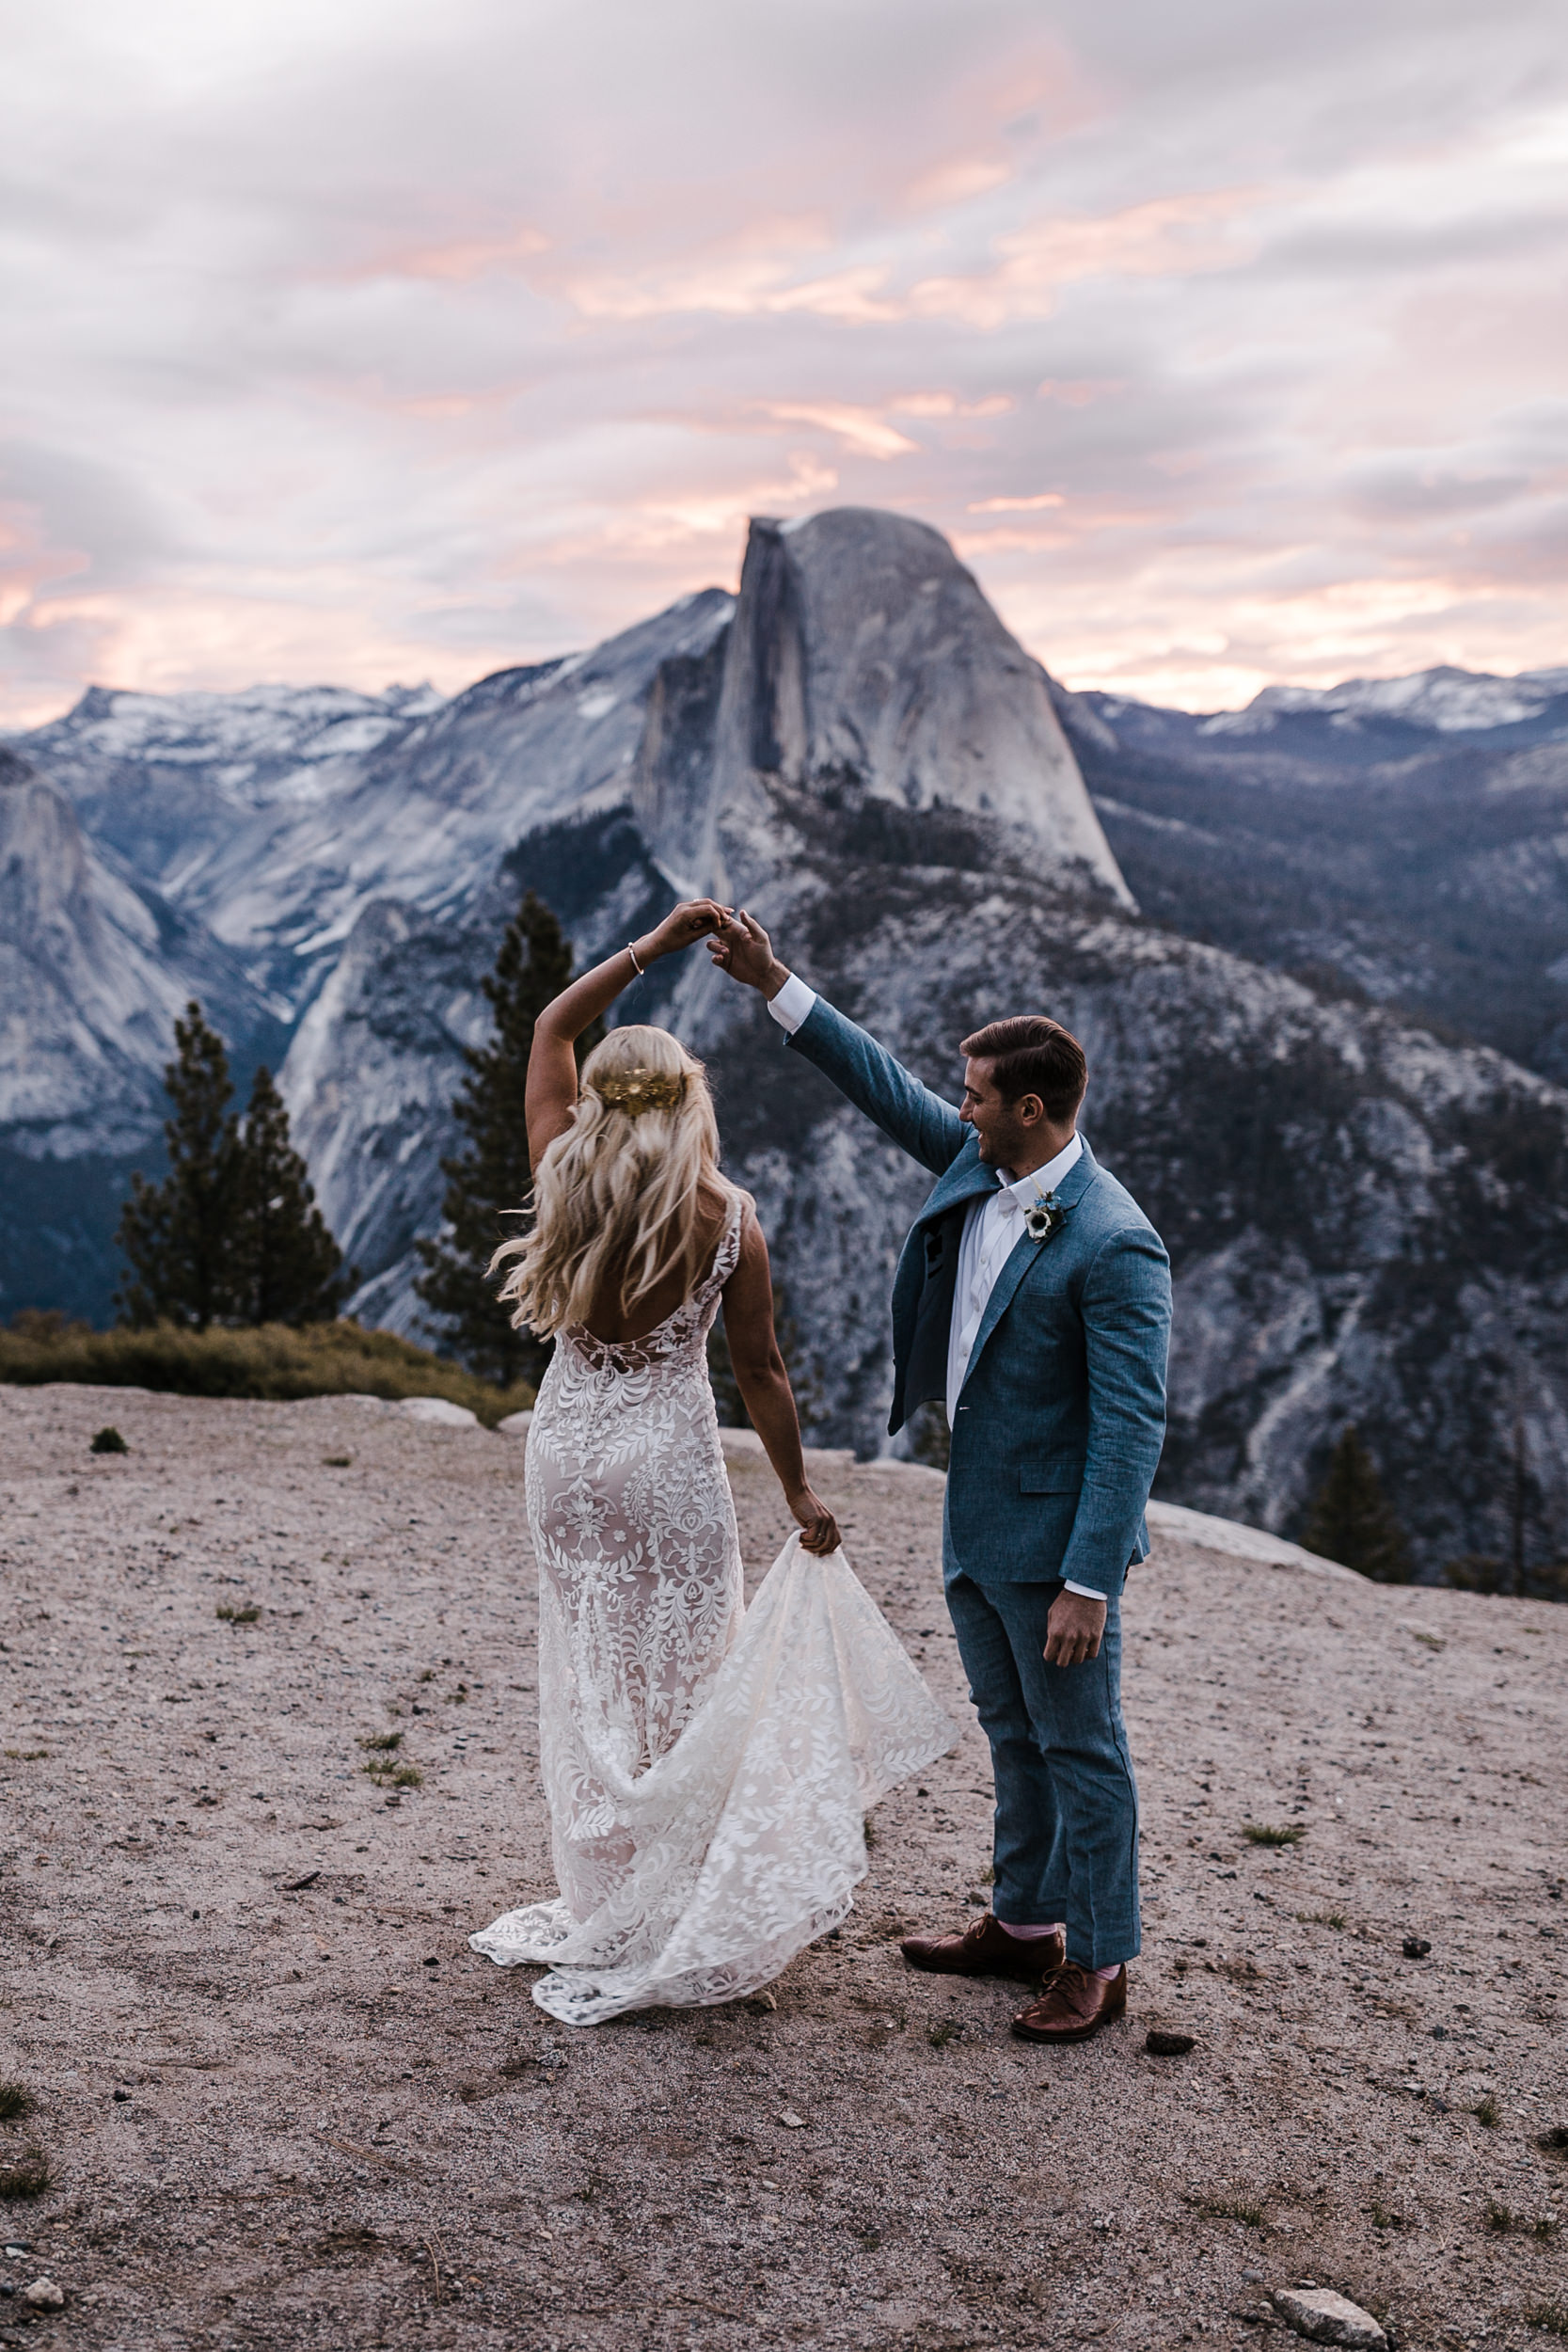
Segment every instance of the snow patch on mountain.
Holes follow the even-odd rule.
[[[343,688],[263,685],[229,693],[197,691],[163,695],[90,687],[71,711],[24,739],[30,755],[58,779],[87,781],[125,761],[201,770],[238,806],[261,807],[276,798],[308,797],[312,769],[346,756],[362,756],[406,724],[439,708],[444,699],[431,686],[393,687],[378,697]]]
[[[1555,701],[1568,695],[1568,668],[1520,674],[1513,677],[1470,673],[1447,664],[1394,679],[1352,679],[1327,690],[1275,685],[1262,690],[1243,710],[1216,713],[1201,721],[1198,732],[1211,736],[1265,734],[1275,729],[1283,717],[1304,714],[1322,714],[1337,724],[1354,726],[1363,720],[1397,720],[1444,734],[1483,731],[1518,725],[1542,717]]]

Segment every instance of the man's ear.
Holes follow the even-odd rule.
[[[1045,1114],[1043,1102],[1038,1096],[1032,1093],[1025,1093],[1017,1099],[1011,1107],[1014,1115],[1023,1126],[1031,1126],[1040,1121]]]

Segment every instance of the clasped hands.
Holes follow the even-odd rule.
[[[752,915],[708,898],[699,898],[677,905],[645,939],[637,943],[640,961],[647,961],[689,947],[706,937],[713,964],[740,983],[758,989],[767,998],[776,994],[789,975],[774,957],[768,933]]]
[[[698,898],[679,904],[636,945],[641,951],[638,961],[645,962],[689,947],[702,938],[722,932],[734,921],[734,910],[707,898]]]

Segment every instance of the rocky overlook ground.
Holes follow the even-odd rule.
[[[1568,2177],[1562,1824],[1568,1764],[1568,1612],[1253,1562],[1162,1534],[1127,1597],[1127,1703],[1146,1812],[1146,1942],[1127,2020],[1080,2050],[1049,2054],[1007,2037],[1017,1989],[911,1975],[895,1938],[984,1900],[989,1790],[938,1589],[936,1474],[818,1457],[853,1563],[966,1731],[959,1749],[878,1810],[869,1880],[844,1931],[798,1959],[767,1999],[570,2033],[465,1945],[468,1931],[550,1881],[535,1770],[533,1603],[518,1438],[421,1424],[374,1403],[209,1404],[119,1390],[0,1390],[5,1976],[0,2074],[32,2091],[34,2112],[0,2127],[7,2187],[38,2151],[50,2185],[5,2203],[0,2340],[39,2346],[588,2352],[809,2344],[912,2347],[1250,2344],[1280,2329],[1266,2291],[1312,2280],[1375,2312],[1403,2345],[1550,2344],[1568,2323],[1562,2214]],[[743,1455],[732,1467],[749,1568],[766,1568],[785,1526],[767,1469]],[[1148,2056],[1151,2025],[1192,2035],[1187,2057]],[[65,2305],[33,2317],[20,2292],[46,2275]],[[95,1457],[88,1439],[112,1421],[131,1450]],[[1253,1843],[1247,1826],[1303,1833],[1294,1844]]]

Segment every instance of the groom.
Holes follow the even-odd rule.
[[[1119,1597],[1127,1566],[1148,1552],[1143,1513],[1163,1441],[1170,1292],[1167,1254],[1147,1217],[1075,1132],[1087,1073],[1081,1046],[1058,1023],[1033,1013],[994,1021],[966,1040],[964,1097],[957,1112],[777,961],[763,927],[741,912],[709,943],[715,962],[763,995],[788,1041],[938,1181],[906,1243],[894,1283],[895,1386],[890,1432],[927,1400],[944,1399],[952,1438],[942,1536],[945,1592],[973,1698],[990,1743],[995,1788],[994,1908],[960,1933],[908,1938],[901,1948],[914,1967],[961,1976],[1009,1976],[1041,1988],[1012,2026],[1022,2039],[1055,2043],[1085,2040],[1126,2009],[1126,1963],[1139,1952],[1136,1791],[1119,1701]]]

